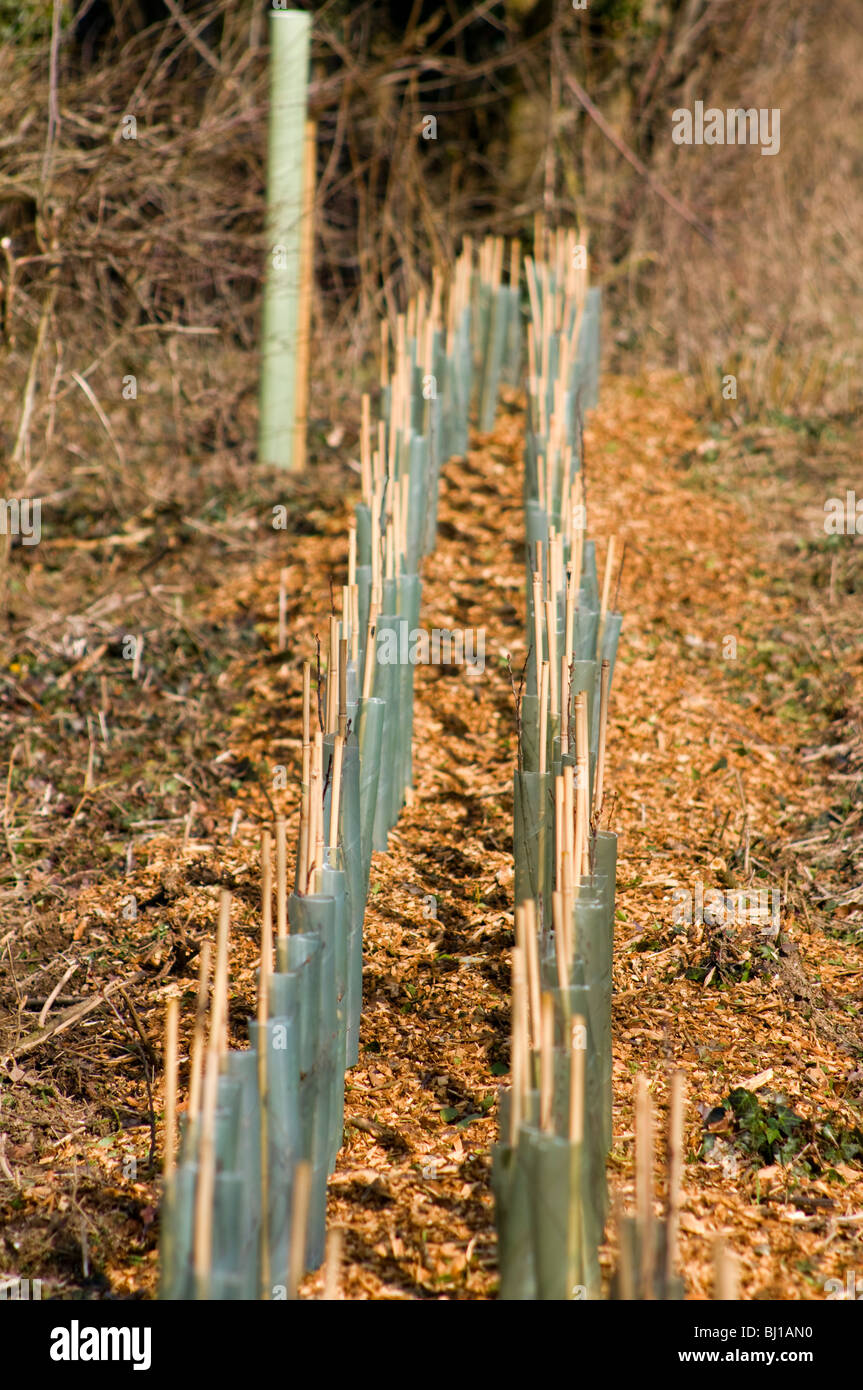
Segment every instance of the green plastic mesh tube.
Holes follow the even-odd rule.
[[[301,11],[271,10],[269,30],[270,50],[270,110],[268,132],[266,236],[271,260],[266,274],[262,322],[259,429],[259,457],[261,464],[294,467],[293,451],[296,420],[296,362],[303,200],[304,142],[309,52],[310,15]]]
[[[302,1147],[299,1113],[298,1017],[270,1018],[264,1026],[250,1020],[248,1027],[251,1046],[266,1059],[266,1088],[262,1103],[266,1114],[267,1158],[267,1215],[266,1228],[270,1278],[275,1288],[287,1287],[292,1203],[295,1169]]]
[[[210,1298],[222,1301],[248,1298],[241,1269],[242,1247],[243,1174],[236,1170],[223,1170],[216,1173],[214,1188],[213,1227],[213,1254],[210,1281]]]
[[[595,1249],[601,1240],[607,1213],[606,1153],[603,1128],[604,1097],[599,1050],[592,1028],[589,994],[584,979],[583,961],[577,957],[573,963],[572,978],[576,982],[563,991],[551,982],[557,979],[556,961],[549,959],[548,983],[555,1014],[554,1118],[555,1132],[564,1137],[570,1133],[570,1077],[571,1053],[568,1043],[572,1018],[579,1015],[585,1020],[585,1081],[583,1190],[586,1228],[590,1248]]]
[[[530,1197],[537,1299],[541,1301],[568,1301],[587,1298],[590,1271],[586,1251],[582,1191],[582,1173],[583,1153],[581,1144],[525,1126],[523,1130]]]
[[[580,587],[586,602],[591,606],[599,609],[600,603],[597,574],[595,544],[594,540],[585,540],[583,556],[583,568]]]
[[[519,1130],[515,1145],[509,1144],[511,1091],[501,1091],[499,1108],[501,1141],[492,1147],[492,1186],[495,1202],[500,1281],[499,1298],[503,1301],[533,1301],[536,1296],[536,1286],[528,1169],[525,1159],[526,1147]],[[539,1092],[529,1091],[526,1098],[526,1117],[531,1124],[537,1123],[539,1111]]]
[[[521,741],[520,748],[522,759],[522,772],[538,772],[539,764],[539,697],[532,694],[522,696],[520,715],[521,719]]]
[[[578,608],[575,617],[574,653],[577,660],[595,661],[600,610],[599,605],[592,606],[584,595],[586,590],[582,589]]]
[[[497,409],[500,377],[506,351],[510,302],[509,290],[504,286],[491,293],[489,329],[483,370],[479,418],[480,431],[489,432],[494,428]]]
[[[260,1241],[261,1223],[260,1200],[260,1104],[258,1080],[258,1058],[255,1050],[228,1052],[225,1064],[227,1074],[240,1084],[240,1101],[238,1126],[237,1169],[243,1177],[240,1220],[240,1242],[238,1268],[241,1272],[239,1298],[256,1300],[260,1295]]]
[[[409,460],[410,479],[409,490],[406,564],[408,572],[413,573],[417,571],[423,552],[423,542],[425,533],[430,461],[429,441],[424,435],[416,434],[410,439]]]
[[[514,777],[514,825],[513,848],[515,875],[515,901],[517,905],[530,899],[540,902],[543,923],[550,920],[551,871],[553,848],[552,794],[553,786],[551,774],[515,772]]]
[[[340,806],[339,843],[342,851],[348,909],[347,932],[347,974],[344,1007],[346,1067],[355,1066],[358,1059],[358,1044],[362,991],[362,936],[367,886],[364,869],[361,827],[360,781],[361,777],[359,741],[356,734],[351,732],[343,748],[342,787]],[[328,788],[325,809],[325,835],[332,840],[329,818],[331,796]],[[331,891],[324,883],[324,892]]]
[[[609,659],[609,695],[611,691],[623,618],[620,612],[607,612],[601,638],[600,668],[596,680],[596,689],[597,695],[595,703],[594,720],[592,726],[592,746],[596,747],[598,743],[599,717],[599,696],[601,672],[601,660]]]
[[[415,675],[416,667],[409,659],[400,666],[401,678],[400,731],[400,774],[401,784],[393,819],[394,824],[403,803],[405,789],[413,785],[412,749]],[[418,628],[421,605],[422,581],[416,573],[404,573],[399,580],[399,611],[403,622],[407,624],[407,636]]]
[[[592,888],[587,886],[580,888],[575,905],[575,917],[576,949],[584,960],[591,1005],[591,1022],[599,1050],[604,1099],[603,1122],[603,1139],[606,1151],[610,1150],[612,1139],[612,1068],[613,1064],[611,1034],[611,952],[609,948],[608,906],[604,880],[597,875]]]
[[[503,374],[505,381],[512,386],[519,386],[521,381],[521,366],[523,347],[523,331],[521,297],[517,286],[511,285],[501,292],[507,295],[507,331],[505,353],[505,370]]]
[[[317,873],[320,894],[334,898],[335,906],[333,942],[334,947],[337,1018],[336,1062],[333,1077],[332,1128],[329,1161],[330,1173],[334,1170],[338,1151],[342,1144],[344,1111],[344,1074],[346,1069],[348,989],[348,943],[349,933],[348,902],[346,894],[347,876],[342,866],[344,861],[340,850],[330,846],[324,850],[325,864]]]
[[[195,1195],[198,1167],[197,1162],[188,1160],[178,1165],[175,1174],[171,1218],[172,1240],[170,1246],[170,1268],[165,1271],[163,1297],[176,1301],[192,1299],[194,1292],[194,1281],[192,1263]]]
[[[333,897],[319,894],[300,895],[292,894],[289,905],[289,919],[302,935],[317,937],[321,942],[318,1009],[319,1028],[315,1067],[318,1074],[311,1161],[312,1173],[307,1250],[307,1262],[310,1269],[318,1268],[324,1256],[326,1186],[335,1135],[338,1131],[341,1106],[337,1102],[337,1080],[338,1012],[336,982],[336,902]],[[344,1070],[338,1069],[338,1083],[344,1092]]]

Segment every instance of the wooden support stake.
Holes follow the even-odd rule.
[[[566,929],[564,919],[564,895],[562,890],[557,889],[552,892],[552,914],[555,942],[555,952],[559,989],[564,990],[569,986],[569,972],[566,947]]]
[[[569,1143],[579,1144],[583,1141],[584,1125],[585,1070],[585,1019],[580,1015],[574,1015],[570,1022],[570,1084]]]
[[[212,1226],[215,1183],[215,1122],[220,1056],[224,1023],[227,1013],[227,961],[231,898],[230,892],[222,890],[217,938],[213,1001],[203,1087],[203,1100],[200,1133],[198,1179],[195,1197],[195,1221],[193,1251],[196,1292],[199,1299],[208,1298],[212,1255]]]
[[[205,1031],[209,986],[209,979],[212,949],[211,942],[206,939],[202,944],[199,961],[198,985],[191,1054],[189,1097],[187,1113],[190,1125],[198,1125],[202,1088]]]
[[[370,605],[364,659],[363,682],[362,696],[364,700],[371,698],[373,693],[373,679],[376,660],[376,622],[377,618],[376,605],[373,601]]]
[[[641,1297],[646,1300],[653,1300],[654,1244],[654,1224],[653,1201],[654,1175],[654,1154],[652,1108],[646,1077],[640,1073],[636,1080],[636,1106],[635,1129],[636,1155],[636,1215],[641,1249],[640,1268]]]
[[[344,1233],[340,1227],[334,1227],[328,1232],[326,1244],[325,1272],[322,1299],[326,1301],[337,1301],[341,1299],[341,1285]]]
[[[594,818],[598,829],[602,811],[604,783],[604,777],[609,699],[609,686],[610,664],[608,658],[603,658],[601,665],[600,690],[600,705],[597,760],[595,774],[594,799]]]
[[[334,746],[331,792],[329,842],[331,847],[337,847],[339,843],[339,826],[344,740],[341,734],[336,734]]]
[[[556,602],[546,600],[545,606],[546,624],[546,632],[548,647],[548,662],[550,677],[550,709],[552,718],[560,713],[558,678],[559,670],[557,652],[556,613]]]
[[[601,653],[602,639],[608,607],[611,583],[616,556],[617,538],[616,534],[612,534],[609,539],[609,543],[606,557],[599,624],[598,649]]]
[[[545,775],[547,768],[548,718],[548,703],[549,669],[548,663],[544,661],[540,664],[539,698],[539,736],[538,763],[539,773]]]
[[[554,1083],[554,1015],[552,994],[544,993],[541,1002],[541,1041],[540,1064],[540,1128],[544,1134],[554,1134],[553,1100]]]
[[[338,704],[338,731],[343,741],[347,736],[347,682],[348,644],[346,638],[341,638],[339,644],[339,681]]]
[[[311,1164],[306,1160],[301,1160],[295,1168],[289,1256],[289,1282],[288,1296],[291,1301],[299,1299],[299,1288],[305,1267],[306,1239],[311,1188]]]
[[[541,983],[538,942],[536,901],[529,899],[523,904],[528,993],[530,1005],[531,1033],[531,1045],[535,1051],[539,1045]]]
[[[524,953],[521,947],[515,947],[512,952],[511,1065],[510,1145],[514,1147],[524,1116],[524,1097],[528,1089],[529,1051],[526,1020],[527,1008]]]
[[[360,442],[361,461],[362,497],[365,503],[371,506],[372,500],[372,443],[371,420],[371,401],[368,393],[362,393]]]
[[[331,615],[329,623],[329,653],[327,674],[326,733],[332,733],[336,731],[338,715],[339,669],[339,620],[335,615]]]
[[[287,936],[287,860],[286,825],[283,817],[278,816],[275,822],[276,862],[277,937],[281,939]]]
[[[271,838],[269,830],[265,829],[261,837],[261,892],[262,896],[261,931],[261,949],[259,965],[258,1006],[257,1016],[259,1025],[265,1025],[268,1015],[269,977],[272,971],[273,920],[272,915],[272,894],[273,886],[272,871]]]
[[[177,1136],[178,1047],[178,1026],[179,1000],[175,996],[168,999],[166,1010],[164,1063],[165,1074],[164,1089],[164,1161],[163,1172],[165,1184],[168,1185],[173,1179],[176,1166]]]
[[[725,1301],[737,1301],[739,1297],[738,1286],[738,1269],[736,1259],[728,1249],[724,1237],[720,1236],[714,1243],[714,1300]]]
[[[678,1266],[678,1253],[683,1157],[685,1098],[685,1080],[683,1072],[675,1071],[671,1079],[669,1118],[668,1160],[669,1168],[668,1191],[665,1290],[668,1299],[671,1282]]]
[[[281,568],[280,575],[278,602],[278,651],[285,651],[287,643],[287,592],[288,572],[287,568]]]

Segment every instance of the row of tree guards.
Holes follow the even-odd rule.
[[[599,1254],[610,1210],[605,1164],[612,1142],[612,968],[618,838],[608,827],[613,811],[604,801],[604,772],[609,703],[622,620],[616,606],[625,555],[611,535],[600,589],[594,541],[587,538],[587,494],[582,425],[585,412],[598,402],[600,291],[588,288],[582,243],[574,231],[561,231],[544,239],[545,257],[525,262],[529,304],[525,506],[528,657],[516,695],[519,764],[514,775],[515,947],[513,954],[511,1086],[500,1095],[500,1138],[492,1153],[501,1297],[509,1301],[595,1299],[602,1296]],[[666,1215],[655,1217],[653,1121],[646,1080],[636,1081],[636,1213],[630,1217],[617,1205],[617,1265],[608,1289],[612,1299],[681,1299],[678,1242],[684,1111],[683,1077],[675,1072],[670,1087]],[[717,1297],[733,1297],[734,1273],[723,1249],[717,1250]]]
[[[203,944],[189,1062],[188,1103],[178,1126],[178,1000],[169,1000],[166,1024],[165,1168],[161,1228],[161,1295],[167,1299],[293,1299],[304,1272],[320,1267],[325,1255],[326,1187],[342,1141],[345,1071],[358,1062],[362,982],[362,934],[373,850],[383,850],[412,783],[413,671],[400,636],[419,624],[422,559],[435,545],[440,469],[447,457],[466,453],[470,412],[494,411],[500,379],[519,380],[521,348],[519,245],[490,237],[477,249],[467,241],[449,279],[436,271],[429,293],[419,293],[391,329],[383,322],[376,420],[369,395],[362,400],[361,443],[362,494],[348,538],[348,580],[329,628],[325,663],[303,663],[301,812],[294,846],[294,892],[288,893],[288,837],[284,818],[264,830],[261,846],[261,938],[256,1017],[248,1021],[248,1048],[231,1048],[228,1036],[230,893],[222,893],[210,991],[211,947]],[[510,279],[502,284],[505,257]]]
[[[583,414],[597,402],[599,350],[599,292],[589,289],[575,232],[557,232],[542,259],[527,264],[529,303],[525,505],[528,657],[517,694],[518,766],[514,775],[515,947],[513,956],[512,1085],[500,1098],[501,1137],[492,1154],[502,1298],[511,1300],[598,1298],[602,1290],[598,1252],[609,1208],[604,1163],[612,1140],[611,984],[617,836],[601,828],[607,714],[622,617],[609,599],[615,578],[616,544],[610,541],[600,596],[594,541],[587,539],[582,439]]]

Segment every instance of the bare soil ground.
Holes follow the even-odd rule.
[[[789,421],[714,439],[692,417],[677,379],[611,380],[585,439],[591,535],[620,534],[628,543],[620,603],[626,616],[612,704],[610,787],[620,848],[614,1015],[616,1100],[612,1185],[631,1193],[633,1075],[645,1071],[661,1111],[671,1070],[684,1068],[689,1095],[683,1236],[688,1295],[709,1296],[712,1237],[722,1230],[740,1260],[743,1297],[823,1298],[823,1281],[863,1267],[863,964],[861,663],[859,549],[823,536],[823,499],[842,494],[856,444],[849,431],[797,431]],[[288,534],[252,538],[228,516],[192,539],[180,518],[161,518],[152,552],[56,550],[12,559],[29,568],[4,649],[0,714],[12,754],[5,788],[0,979],[0,1056],[7,1056],[0,1103],[0,1272],[43,1279],[49,1297],[153,1297],[156,1281],[163,999],[179,991],[189,1026],[199,943],[214,929],[219,886],[233,889],[231,1036],[241,1046],[253,1004],[260,826],[277,809],[296,817],[301,659],[311,656],[345,566],[345,476],[330,472],[294,500]],[[516,737],[507,653],[517,671],[524,659],[520,417],[513,401],[494,432],[445,469],[438,548],[426,566],[422,615],[426,627],[485,629],[485,669],[419,668],[412,800],[371,874],[360,1064],[348,1076],[345,1144],[330,1189],[330,1219],[345,1229],[344,1293],[349,1299],[492,1298],[497,1280],[488,1152],[496,1133],[496,1093],[508,1070],[509,953],[512,943],[511,781]],[[781,937],[776,943],[747,928],[675,927],[671,892],[768,885],[782,892]],[[278,570],[289,563],[288,650],[276,651]],[[147,628],[139,678],[133,681],[122,639]],[[288,792],[272,791],[276,766],[288,768]]]

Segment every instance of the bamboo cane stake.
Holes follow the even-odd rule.
[[[554,780],[554,832],[555,884],[559,889],[563,890],[563,857],[566,845],[565,838],[565,825],[564,802],[565,797],[564,780],[562,774],[556,776]]]
[[[573,644],[574,618],[574,590],[571,564],[566,568],[565,591],[565,622],[564,645],[561,679],[561,754],[569,754],[569,731],[571,712],[571,679],[574,649]]]
[[[311,662],[303,661],[302,719],[302,774],[298,858],[297,891],[303,894],[307,892],[306,874],[308,859],[310,803],[311,743]]]
[[[360,441],[362,497],[363,502],[371,506],[373,485],[372,472],[372,442],[371,419],[371,402],[369,393],[363,393],[361,403],[361,418]]]
[[[520,267],[521,245],[519,238],[513,238],[510,245],[509,282],[511,288],[518,289],[520,280]]]
[[[389,381],[389,322],[385,318],[380,321],[380,386],[382,393],[386,391]]]
[[[262,897],[261,930],[261,946],[258,1000],[258,1021],[262,1026],[266,1023],[268,1011],[269,977],[272,970],[273,919],[272,914],[273,879],[272,872],[272,844],[270,832],[265,829],[261,837],[261,893]]]
[[[344,1235],[342,1228],[334,1227],[327,1234],[324,1283],[322,1299],[326,1301],[337,1301],[341,1299],[341,1284],[343,1253]]]
[[[402,558],[407,556],[407,545],[409,514],[409,500],[410,474],[406,471],[401,480],[401,498],[400,517],[401,527],[399,537],[399,554]]]
[[[304,1270],[307,1226],[311,1186],[311,1164],[306,1160],[301,1160],[296,1166],[294,1176],[294,1185],[289,1254],[289,1280],[288,1299],[295,1300],[299,1299],[299,1288]]]
[[[580,766],[577,758],[579,769],[578,802],[582,830],[581,843],[581,860],[575,858],[576,872],[582,876],[590,874],[589,849],[590,810],[589,747],[589,735],[587,709],[587,698],[585,692],[581,692],[581,702],[578,707],[577,718],[579,724],[578,739],[581,759]]]
[[[641,1245],[640,1275],[642,1298],[652,1301],[653,1295],[654,1245],[653,1207],[654,1161],[652,1107],[646,1077],[640,1073],[636,1081],[636,1203],[637,1221]]]
[[[616,557],[617,538],[616,534],[612,534],[609,539],[604,574],[597,644],[601,652],[611,586]]]
[[[350,588],[350,622],[351,646],[350,659],[356,669],[359,655],[359,591],[358,586],[355,582]]]
[[[541,992],[536,903],[533,899],[529,899],[523,904],[528,992],[532,1030],[532,1046],[535,1051],[538,1046],[539,1036],[540,1001]]]
[[[307,891],[310,891],[314,866],[322,864],[322,856],[318,857],[323,843],[322,827],[318,825],[322,817],[321,807],[322,797],[322,734],[316,729],[312,749],[310,779],[310,800],[308,858],[306,869],[306,877]]]
[[[323,807],[324,781],[323,750],[323,735],[318,731],[315,736],[315,743],[314,754],[317,771],[317,777],[315,785],[315,840],[314,844],[315,868],[322,869],[324,861],[324,830]]]
[[[543,629],[543,620],[544,608],[542,599],[541,558],[538,565],[532,572],[532,586],[533,608],[535,664],[537,675],[540,671],[544,658]],[[539,682],[537,678],[537,694],[539,694]]]
[[[339,842],[339,822],[344,741],[343,736],[339,734],[335,737],[333,763],[330,815],[330,845],[335,848]]]
[[[552,996],[548,993],[544,993],[541,1002],[541,1041],[540,1064],[540,1128],[544,1134],[553,1134],[553,1106],[554,1014]]]
[[[564,796],[563,819],[564,826],[563,835],[562,879],[561,887],[564,893],[564,943],[567,965],[571,967],[574,954],[573,927],[573,910],[575,879],[578,864],[577,853],[577,839],[575,823],[575,791],[574,784],[575,770],[570,764],[563,767]]]
[[[587,836],[587,825],[585,817],[584,788],[589,779],[589,751],[586,746],[584,730],[585,726],[586,698],[584,692],[579,692],[575,697],[576,750],[577,794],[575,800],[575,827],[574,866],[576,874],[581,875]]]
[[[539,735],[538,764],[539,774],[544,775],[547,769],[548,714],[548,697],[549,677],[548,662],[544,661],[540,664],[539,698]]]
[[[262,893],[261,938],[257,1007],[258,1037],[258,1086],[260,1101],[260,1171],[261,1211],[264,1217],[260,1250],[261,1265],[260,1272],[262,1297],[266,1298],[271,1282],[267,1215],[269,1208],[269,1075],[266,1028],[269,1015],[269,979],[272,969],[272,873],[270,832],[264,829],[261,842],[261,889]]]
[[[584,548],[586,525],[584,509],[583,481],[580,472],[576,477],[576,505],[574,511],[575,528],[574,533],[574,564],[576,591],[580,589],[584,563]]]
[[[568,987],[569,979],[569,969],[566,948],[566,931],[564,917],[564,895],[562,889],[555,889],[552,894],[552,911],[554,935],[555,954],[559,989],[563,990]]]
[[[279,651],[284,651],[287,643],[287,570],[282,568],[280,575],[278,598],[278,632],[277,643]]]
[[[714,1300],[729,1301],[737,1301],[739,1297],[738,1286],[738,1268],[736,1259],[729,1251],[726,1244],[725,1238],[720,1236],[714,1243]]]
[[[594,817],[598,827],[602,811],[604,784],[604,778],[609,700],[609,686],[610,664],[608,658],[603,658],[601,665],[600,686],[600,707],[597,756],[594,793]]]
[[[585,1019],[580,1015],[574,1015],[570,1024],[570,1074],[569,1143],[579,1144],[583,1141],[584,1127],[585,1063]]]
[[[230,892],[222,890],[217,938],[213,1002],[204,1077],[198,1176],[195,1207],[194,1262],[195,1283],[199,1298],[208,1298],[212,1250],[212,1226],[215,1179],[215,1117],[223,1021],[227,1012],[227,957],[231,899]]]
[[[342,615],[340,629],[340,672],[345,664],[347,656],[347,646],[349,645],[352,607],[350,585],[346,584],[342,586]],[[346,647],[343,660],[341,642],[346,642]]]
[[[209,939],[202,943],[199,964],[198,985],[191,1055],[189,1098],[187,1111],[190,1123],[197,1124],[199,1117],[202,1087],[205,1031],[208,997],[210,968],[212,948]]]
[[[671,1079],[669,1118],[669,1139],[668,1144],[669,1176],[667,1216],[666,1264],[665,1277],[667,1295],[678,1265],[679,1254],[678,1250],[680,1221],[681,1186],[683,1158],[685,1097],[685,1079],[682,1071],[676,1071]]]
[[[341,638],[339,642],[339,679],[338,702],[338,731],[343,741],[347,736],[347,682],[348,644],[346,638]]]
[[[541,313],[536,274],[536,263],[533,256],[525,256],[525,266],[531,311],[532,326],[535,326],[537,332],[541,330]]]
[[[376,639],[376,623],[377,619],[376,606],[373,600],[370,605],[364,661],[363,682],[362,696],[365,701],[372,696],[376,649],[375,645]]]
[[[327,679],[326,733],[336,732],[338,710],[339,672],[339,621],[335,615],[331,615],[329,622],[329,651]]]
[[[629,1244],[626,1236],[626,1232],[623,1203],[620,1193],[616,1193],[614,1201],[615,1224],[618,1234],[618,1274],[619,1296],[622,1301],[633,1301],[635,1297],[635,1279]]]
[[[526,1017],[527,1009],[524,954],[520,947],[514,947],[512,954],[512,1013],[511,1068],[510,1145],[514,1147],[524,1114],[524,1095],[528,1088],[528,1062],[529,1048],[527,1037]]]
[[[168,999],[166,1009],[164,1062],[165,1070],[164,1093],[164,1162],[163,1173],[165,1185],[168,1186],[173,1180],[176,1167],[177,1133],[178,1053],[178,1026],[179,1000],[175,996]]]
[[[547,599],[545,603],[546,633],[548,648],[550,707],[552,718],[560,713],[558,680],[559,672],[557,653],[557,643],[555,603]]]

